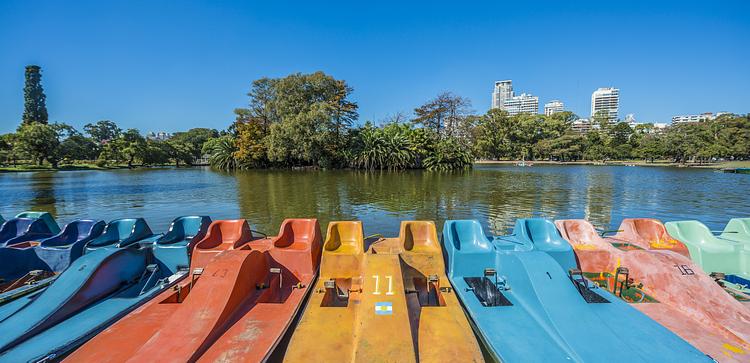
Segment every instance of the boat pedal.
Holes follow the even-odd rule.
[[[192,272],[190,286],[191,292],[193,287],[193,286],[197,277],[199,277],[203,274],[204,270],[204,268],[194,268]]]
[[[498,288],[498,286],[486,276],[482,277],[464,277],[464,280],[468,286],[467,291],[472,291],[482,305],[486,307],[509,306],[513,305]],[[486,269],[490,271],[495,269]]]
[[[279,275],[279,289],[283,288],[282,287],[282,281],[283,277],[281,268],[270,268],[269,271],[270,273]]]

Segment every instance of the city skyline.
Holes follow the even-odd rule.
[[[232,109],[247,106],[251,81],[263,77],[279,77],[298,72],[308,73],[320,70],[346,81],[355,90],[351,98],[360,105],[360,122],[384,120],[388,115],[412,110],[445,90],[472,100],[474,110],[481,113],[491,107],[486,86],[500,77],[524,81],[519,89],[538,97],[540,105],[556,98],[580,117],[588,117],[590,102],[587,96],[598,87],[615,86],[627,93],[620,105],[621,113],[634,113],[639,121],[668,122],[673,116],[725,111],[746,114],[750,71],[744,64],[750,53],[744,45],[750,36],[750,24],[743,15],[750,10],[748,2],[726,2],[720,7],[705,3],[663,2],[656,4],[607,4],[595,2],[568,4],[509,4],[483,3],[452,7],[450,20],[443,20],[447,3],[436,2],[427,7],[410,4],[301,4],[291,7],[273,3],[143,2],[94,4],[9,1],[0,4],[0,132],[14,131],[23,109],[23,68],[31,63],[41,66],[51,121],[67,122],[77,127],[103,119],[111,119],[126,127],[174,132],[194,127],[226,128],[234,119]],[[606,40],[612,50],[605,59],[594,50]],[[702,57],[675,57],[698,48],[705,52]],[[499,37],[520,30],[524,37]],[[164,13],[176,20],[166,26]],[[498,21],[497,13],[512,14]],[[683,27],[685,23],[702,24],[698,27]],[[606,27],[606,34],[594,30]]]

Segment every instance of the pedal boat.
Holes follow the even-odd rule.
[[[13,218],[4,222],[0,228],[0,248],[7,247],[18,246],[23,247],[28,246],[28,242],[50,237],[57,233],[50,229],[48,225],[42,219],[26,218],[23,217],[19,218]]]
[[[322,236],[316,219],[287,219],[282,223],[279,235],[271,238],[256,238],[245,220],[216,221],[212,223],[206,236],[196,244],[191,259],[191,276],[133,312],[95,337],[67,358],[71,362],[141,362],[148,361],[171,362],[257,362],[266,360],[274,350],[300,309],[317,274]]]
[[[443,259],[434,223],[425,221],[403,221],[398,238],[363,238],[362,222],[357,221],[329,223],[323,253],[320,277],[299,324],[292,337],[284,358],[284,362],[307,362],[313,360],[323,362],[483,362],[481,351],[466,318],[444,273]]]
[[[8,247],[0,247],[0,296],[0,305],[23,294],[31,292],[46,285],[44,283],[51,283],[51,277],[63,271],[74,260],[81,256],[85,244],[102,234],[105,225],[104,221],[86,220],[77,220],[66,225],[61,232],[51,237],[44,238],[37,241],[29,241]]]
[[[690,252],[691,259],[705,271],[719,280],[728,288],[746,295],[750,294],[750,238],[743,238],[745,225],[741,219],[732,219],[719,236],[715,236],[709,228],[699,221],[689,221],[667,222],[665,226],[670,235],[679,240],[687,246]]]
[[[624,302],[575,273],[570,275],[563,267],[575,262],[575,256],[569,244],[561,238],[552,222],[544,219],[518,219],[511,236],[487,237],[477,220],[449,220],[444,224],[443,243],[447,256],[449,277],[471,319],[479,336],[495,360],[513,362],[574,361],[578,362],[687,361],[695,362],[712,360],[682,339]]]
[[[642,249],[649,246],[626,240],[627,233],[620,232],[612,238],[601,237],[592,224],[585,220],[557,220],[556,224],[561,234],[574,248],[579,264],[567,268],[582,270],[583,275],[619,297],[712,357],[723,362],[740,362],[750,360],[750,311],[731,295],[726,293],[722,287],[687,257],[669,249]],[[624,220],[623,225],[634,224],[632,220]],[[662,230],[657,226],[650,226],[654,230]],[[650,219],[648,223],[661,223]],[[621,231],[627,231],[622,225]]]
[[[77,259],[46,288],[12,301],[0,307],[0,362],[39,361],[57,360],[144,302],[173,285],[187,274],[186,269],[173,274],[171,269],[159,268],[166,261],[160,261],[154,256],[151,244],[141,246],[138,241],[154,236],[144,220],[139,218],[115,220],[106,226],[103,235],[88,244],[84,255]]]

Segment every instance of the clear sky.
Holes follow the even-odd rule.
[[[23,67],[29,63],[41,65],[50,119],[78,126],[102,119],[111,119],[125,128],[134,127],[143,131],[176,131],[196,127],[226,128],[233,120],[232,109],[245,106],[251,81],[264,76],[277,77],[296,72],[323,71],[348,82],[354,89],[353,99],[360,105],[360,120],[379,120],[398,111],[406,112],[446,89],[471,99],[475,110],[482,112],[489,108],[494,80],[513,79],[515,90],[540,96],[540,103],[560,98],[571,111],[588,117],[591,92],[598,87],[614,86],[621,89],[621,117],[634,112],[638,121],[668,121],[672,115],[711,111],[750,112],[750,1],[625,1],[629,5],[615,5],[608,1],[512,2],[368,1],[113,1],[95,2],[4,0],[0,2],[0,132],[14,131],[23,111]]]

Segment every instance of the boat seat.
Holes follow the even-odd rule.
[[[236,220],[219,220],[212,222],[209,226],[205,237],[196,243],[192,253],[191,268],[196,268],[205,267],[208,262],[214,257],[222,252],[229,250],[245,248],[247,243],[251,241],[254,237],[246,219],[238,219]]]
[[[440,253],[439,238],[438,240],[435,224],[431,221],[402,221],[399,236],[400,244],[405,251],[416,253]]]
[[[362,254],[364,245],[363,234],[363,230],[361,221],[337,221],[329,223],[327,233],[326,240],[324,244],[324,253],[329,254],[340,254],[353,255]]]
[[[454,220],[446,222],[448,231],[456,251],[460,253],[485,253],[494,250],[492,245],[484,233],[479,222],[475,220]]]
[[[316,237],[316,229],[317,221],[314,219],[286,219],[281,225],[279,235],[271,238],[274,247],[283,249],[305,251],[309,249],[311,241]]]

